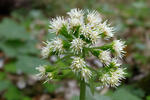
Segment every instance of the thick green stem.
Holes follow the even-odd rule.
[[[84,80],[81,80],[80,85],[80,100],[85,100],[85,95],[86,89],[86,85]]]
[[[99,47],[93,47],[89,49],[96,49],[107,50],[112,48],[112,44],[106,44],[108,45],[104,45]]]

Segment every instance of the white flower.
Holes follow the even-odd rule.
[[[91,28],[94,28],[90,25],[85,25],[81,27],[81,34],[86,38],[89,40],[91,40],[92,44],[95,44],[100,37],[99,34],[100,33],[96,30]]]
[[[70,18],[69,20],[70,26],[71,28],[75,26],[79,26],[83,25],[83,20],[82,20],[75,18]]]
[[[90,25],[84,25],[82,26],[81,27],[81,33],[85,38],[89,39],[89,33],[93,32],[92,31],[90,27],[88,26]]]
[[[71,43],[72,52],[76,53],[74,54],[82,53],[83,48],[85,44],[85,43],[82,39],[78,38],[74,39]]]
[[[48,72],[46,75],[46,81],[43,83],[45,83],[53,79],[53,76],[51,72]]]
[[[82,68],[86,67],[86,63],[83,58],[78,57],[74,57],[71,65],[71,69],[76,73],[80,72],[82,69]]]
[[[118,56],[121,58],[124,54],[125,52],[123,49],[126,47],[125,42],[120,40],[114,40],[113,43],[113,48],[117,55]]]
[[[71,18],[76,18],[82,20],[83,20],[83,18],[84,12],[82,10],[75,8],[76,9],[71,9],[71,11],[67,13]]]
[[[41,54],[43,58],[47,58],[48,57],[50,52],[50,48],[47,46],[48,47],[43,47],[41,51]]]
[[[87,18],[87,20],[88,24],[92,24],[95,25],[99,24],[102,20],[101,16],[100,15],[97,11],[93,10],[95,11],[88,11]]]
[[[117,58],[113,58],[111,62],[113,64],[115,64],[113,65],[118,67],[122,65],[121,64],[118,60]]]
[[[47,65],[43,65],[43,66],[36,67],[36,70],[40,71],[39,72],[39,73],[35,75],[40,79],[44,77],[46,72],[45,66]]]
[[[103,63],[107,65],[109,65],[110,61],[111,63],[111,58],[110,51],[106,50],[107,51],[101,51],[99,57],[99,58],[101,61]]]
[[[51,52],[51,42],[47,41],[43,43],[45,44],[44,48],[43,46],[41,50],[41,54],[43,58],[47,58],[48,57],[50,52]]]
[[[82,68],[81,73],[81,75],[86,82],[87,82],[90,77],[91,79],[92,73],[89,69],[85,68]]]
[[[115,87],[120,85],[120,81],[125,78],[124,75],[127,74],[123,71],[125,70],[121,68],[117,68],[116,70],[109,73],[109,72],[104,74],[103,76],[102,74],[101,80],[103,84],[104,85],[110,87],[108,86]]]
[[[66,21],[63,17],[56,17],[56,19],[53,18],[50,22],[50,26],[49,24],[50,29],[49,30],[50,32],[58,34],[58,33],[63,26],[64,24],[65,26],[67,22]]]
[[[46,46],[42,48],[41,54],[43,58],[46,58],[50,55],[48,54],[53,51],[54,52],[58,52],[56,53],[61,54],[66,51],[64,50],[63,46],[63,43],[61,39],[57,37],[55,38],[51,41],[50,42],[48,41],[44,42],[44,43]]]
[[[125,77],[124,75],[127,74],[123,71],[126,69],[121,68],[117,68],[117,69],[114,74],[118,75],[119,77],[117,78],[122,79],[126,78]]]
[[[92,31],[89,35],[89,37],[92,42],[92,44],[95,44],[100,37],[98,32],[96,31]]]
[[[51,42],[50,48],[51,47],[53,51],[54,52],[59,52],[57,53],[62,54],[64,52],[63,43],[63,41],[59,38],[58,37],[54,38]]]
[[[101,33],[103,33],[106,39],[107,39],[114,36],[114,34],[113,34],[115,30],[114,31],[114,27],[110,27],[109,23],[108,25],[106,20],[105,22],[99,25],[99,26]]]

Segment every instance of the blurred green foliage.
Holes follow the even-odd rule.
[[[96,93],[93,95],[91,93],[88,87],[86,93],[87,95],[86,100],[143,100],[142,98],[144,95],[144,91],[143,91],[140,89],[135,89],[137,88],[131,89],[128,88],[134,88],[132,87],[127,87],[124,86],[119,88],[114,92],[112,91],[109,91],[107,94],[103,95]],[[75,96],[71,99],[74,100],[79,100],[78,97],[79,96]]]

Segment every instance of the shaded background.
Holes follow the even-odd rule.
[[[106,88],[102,89],[98,88],[96,89],[97,91],[93,97],[88,88],[87,90],[87,100],[150,100],[150,35],[150,0],[0,0],[0,100],[68,100],[78,100],[79,88],[77,82],[70,77],[68,77],[57,82],[51,82],[42,85],[43,81],[38,81],[34,75],[36,73],[35,69],[39,64],[43,64],[55,61],[55,57],[52,57],[48,60],[42,60],[40,57],[40,50],[42,41],[48,39],[53,38],[54,35],[48,34],[48,29],[49,19],[56,16],[63,15],[68,11],[73,8],[92,9],[96,9],[102,14],[104,19],[109,19],[108,21],[112,23],[117,29],[116,36],[126,41],[128,46],[126,49],[127,53],[125,58],[123,66],[127,67],[127,77],[117,89],[111,88],[110,89]],[[61,66],[65,66],[65,62],[61,62],[56,65]],[[92,64],[98,66],[95,60]]]

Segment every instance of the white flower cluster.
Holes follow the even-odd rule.
[[[124,79],[125,78],[124,75],[127,74],[123,71],[125,70],[121,68],[117,68],[115,71],[111,71],[103,74],[101,78],[101,82],[102,82],[104,86],[107,86],[110,87],[108,86],[115,87],[120,85],[120,80]]]
[[[109,65],[110,61],[111,63],[111,58],[110,53],[111,55],[110,51],[106,51],[108,50],[104,51],[100,51],[99,58],[101,61],[102,62],[107,65]]]
[[[74,39],[73,39],[71,43],[71,47],[69,48],[72,48],[72,52],[74,52],[76,54],[82,53],[82,49],[83,49],[85,43],[82,39],[78,38]]]
[[[40,72],[37,74],[36,75],[38,79],[46,79],[45,83],[46,82],[47,82],[53,79],[53,76],[51,72],[46,72],[46,65],[41,65],[38,67],[36,67],[36,70]]]
[[[68,17],[69,24],[71,28],[76,26],[83,25],[84,21],[84,14],[82,10],[76,9],[72,9],[71,11],[67,13],[70,17],[69,19]]]
[[[124,55],[125,51],[123,50],[126,46],[124,41],[118,40],[114,40],[113,43],[113,48],[116,53],[119,57],[122,57]]]
[[[89,78],[91,78],[91,77],[94,72],[87,65],[84,59],[86,59],[87,56],[92,55],[96,56],[103,64],[104,66],[102,69],[108,68],[106,69],[110,69],[105,73],[100,73],[102,77],[101,77],[100,81],[106,86],[110,86],[114,87],[119,85],[120,84],[120,80],[124,78],[124,69],[119,66],[122,64],[118,63],[118,59],[119,59],[123,57],[125,52],[124,49],[126,47],[125,42],[124,42],[120,40],[115,40],[109,43],[106,43],[103,45],[98,47],[97,45],[95,48],[95,43],[96,45],[99,40],[104,40],[107,42],[109,42],[108,39],[112,40],[114,36],[115,28],[108,24],[108,21],[103,21],[100,13],[96,11],[82,10],[76,8],[71,10],[71,11],[67,13],[68,17],[58,17],[54,18],[50,21],[49,30],[50,33],[55,33],[57,37],[50,41],[45,42],[45,46],[42,48],[42,52],[41,53],[43,58],[47,58],[52,54],[59,55],[63,54],[65,57],[67,54],[72,55],[69,57],[73,58],[73,60],[70,66],[71,70],[78,75],[80,75],[84,80],[88,82]],[[45,70],[41,68],[38,68],[39,72],[40,72],[39,76],[43,76],[45,72]],[[50,77],[53,75],[50,73],[46,75],[46,77]],[[116,68],[116,70],[113,69]]]
[[[46,72],[45,66],[40,66],[35,69],[38,70],[39,72],[37,75],[37,76],[39,79],[43,78]]]
[[[87,80],[91,77],[92,73],[86,66],[86,63],[83,58],[77,57],[73,57],[73,62],[72,60],[71,68],[73,71],[74,72],[78,74],[81,73],[81,76],[86,80],[84,81],[89,81]]]
[[[97,24],[101,23],[102,19],[100,14],[96,11],[95,10],[93,11],[88,11],[87,18],[87,23],[91,25],[99,25]]]
[[[100,29],[103,34],[107,40],[107,38],[110,38],[114,36],[114,34],[113,34],[115,30],[114,31],[114,27],[110,27],[110,24],[107,25],[107,21],[106,21],[101,24],[100,25]]]
[[[65,52],[64,48],[63,47],[63,43],[61,39],[57,37],[55,38],[51,41],[47,41],[44,43],[46,46],[42,48],[41,53],[41,54],[43,58],[47,58],[49,56],[50,52],[55,52],[59,54],[61,54]]]
[[[56,19],[52,19],[50,22],[50,26],[49,24],[50,29],[49,30],[50,32],[58,34],[59,30],[63,27],[63,25],[67,24],[66,20],[62,17],[56,17]]]

